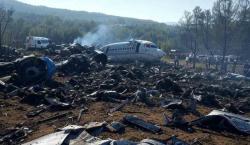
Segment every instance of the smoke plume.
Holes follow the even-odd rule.
[[[78,43],[84,46],[85,45],[91,46],[96,45],[102,45],[112,42],[113,39],[114,41],[114,39],[111,27],[106,25],[100,25],[96,28],[98,29],[94,32],[89,32],[85,35],[83,37],[79,37],[73,41],[75,42],[73,43]]]

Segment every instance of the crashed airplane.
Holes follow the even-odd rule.
[[[113,43],[105,46],[99,49],[102,51],[107,55],[110,61],[115,62],[128,62],[133,61],[131,62],[138,60],[136,61],[151,62],[155,62],[160,61],[162,57],[166,55],[166,53],[156,46],[157,45],[152,42],[143,40],[131,40],[127,42],[125,42]]]

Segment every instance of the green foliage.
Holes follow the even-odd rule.
[[[51,16],[47,15],[47,16],[31,14],[21,14],[24,15],[20,18],[15,18],[9,25],[7,30],[5,39],[5,43],[9,45],[13,44],[13,40],[17,43],[16,45],[20,47],[24,44],[26,36],[40,36],[47,37],[53,40],[56,44],[65,43],[72,43],[75,38],[84,36],[87,32],[94,32],[101,23],[93,21],[74,20],[64,20],[60,18],[55,16]],[[176,28],[173,26],[167,26],[166,24],[141,22],[140,23],[128,24],[105,24],[111,27],[112,31],[111,32],[113,37],[112,42],[129,40],[133,38],[136,39],[140,39],[152,41],[156,43],[159,47],[165,50],[168,50],[177,46],[178,42],[175,38],[177,36],[177,32],[171,30]],[[176,36],[171,38],[171,35]]]
[[[224,56],[231,54],[235,54],[244,58],[249,58],[250,50],[250,26],[250,0],[217,0],[214,4],[212,11],[208,10],[202,10],[198,7],[194,8],[193,12],[185,12],[183,17],[180,22],[180,28],[181,32],[179,33],[181,37],[180,41],[183,46],[193,51],[195,42],[197,42],[196,46],[200,53],[216,54]]]
[[[21,18],[13,20],[8,27],[6,34],[5,41],[8,44],[12,44],[13,41],[17,42],[18,46],[22,46],[24,44],[26,36],[42,36],[47,37],[51,39],[56,43],[72,43],[75,38],[81,36],[85,33],[94,29],[97,25],[95,22],[91,21],[77,21],[63,20],[58,17],[52,16],[43,16],[28,14],[26,15],[25,15]]]
[[[195,7],[192,12],[185,12],[184,16],[181,20],[179,25],[173,26],[168,26],[164,24],[146,20],[141,20],[107,15],[96,13],[90,13],[82,11],[73,11],[61,9],[56,9],[39,6],[33,6],[12,0],[0,0],[0,5],[3,1],[5,8],[13,8],[15,12],[13,16],[13,19],[8,26],[4,38],[4,44],[12,45],[14,41],[18,47],[23,46],[26,36],[32,35],[48,37],[58,44],[63,43],[71,43],[75,38],[83,36],[89,32],[95,32],[100,24],[109,25],[112,29],[110,33],[113,37],[112,42],[128,40],[132,38],[137,39],[142,39],[155,42],[160,48],[166,51],[173,49],[189,52],[194,50],[198,53],[217,54],[222,55],[223,53],[227,54],[236,54],[245,58],[249,58],[250,48],[250,0],[217,0],[211,10],[203,10],[199,7]]]
[[[84,36],[86,33],[95,31],[100,24],[108,25],[112,27],[113,31],[111,32],[113,36],[113,41],[122,41],[127,40],[132,38],[137,39],[143,39],[155,42],[161,48],[165,50],[174,49],[180,49],[178,31],[177,27],[159,23],[148,20],[141,20],[130,18],[126,18],[95,13],[91,13],[82,11],[74,11],[62,9],[57,9],[40,6],[33,6],[22,3],[18,1],[10,0],[0,0],[6,8],[13,8],[15,11],[13,18],[13,22],[9,25],[7,33],[5,37],[5,43],[11,45],[14,40],[19,47],[23,45],[25,41],[26,36],[33,35],[38,36],[42,36],[51,38],[54,42],[59,43],[68,43],[73,42],[74,39],[80,36]]]
[[[7,9],[1,6],[0,7],[0,47],[1,49],[3,37],[5,36],[6,29],[9,23],[11,22],[13,13],[14,12],[13,9]]]

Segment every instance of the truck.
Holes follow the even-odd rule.
[[[26,36],[26,41],[25,45],[26,49],[40,49],[47,48],[50,44],[51,42],[49,38],[43,37],[32,36],[28,36],[27,38]]]

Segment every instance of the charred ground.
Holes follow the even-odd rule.
[[[122,121],[125,115],[135,115],[144,120],[158,125],[162,130],[162,134],[155,134],[139,128],[126,125],[124,133],[112,133],[108,131],[103,131],[98,137],[104,139],[108,138],[117,139],[125,139],[135,141],[139,141],[146,138],[150,138],[162,140],[166,140],[174,135],[187,142],[191,143],[197,140],[202,144],[220,145],[229,144],[249,144],[249,136],[239,135],[235,132],[215,131],[194,127],[194,132],[190,132],[182,130],[177,127],[166,127],[164,121],[163,112],[170,116],[173,114],[174,110],[162,108],[162,105],[170,100],[182,100],[185,112],[184,119],[189,122],[199,118],[199,116],[194,115],[188,111],[188,101],[192,95],[200,96],[204,99],[197,103],[197,110],[201,116],[206,115],[213,110],[225,108],[229,111],[238,113],[245,112],[243,116],[250,117],[249,110],[250,102],[249,98],[250,92],[249,85],[249,81],[245,79],[238,79],[227,77],[216,72],[198,73],[191,69],[177,68],[168,64],[153,65],[137,64],[109,64],[104,66],[93,61],[89,61],[89,70],[81,73],[77,72],[77,66],[68,66],[71,71],[57,72],[51,80],[45,81],[30,85],[17,85],[16,92],[10,92],[5,89],[0,92],[0,112],[0,128],[2,137],[10,136],[7,140],[3,140],[2,144],[14,144],[29,141],[56,131],[56,129],[70,124],[74,124],[83,125],[90,122],[103,122]],[[55,61],[68,60],[69,56],[79,51],[79,46],[68,47],[68,51],[25,52],[25,54],[35,53],[41,55],[46,54]],[[41,103],[48,108],[32,117],[27,117],[27,113],[33,112]],[[148,91],[154,90],[160,94],[140,96],[137,92],[144,89]],[[51,105],[46,97],[56,99],[70,105]],[[131,101],[124,106],[124,107],[112,113],[109,111],[127,99]],[[20,133],[18,134],[13,133],[24,127],[28,129],[27,134]],[[21,52],[20,54],[13,54],[13,58],[8,58],[11,60],[25,55]],[[77,121],[80,110],[85,109],[79,122]],[[10,80],[5,83],[11,85],[16,85]],[[87,51],[81,51],[82,54],[88,56]],[[228,108],[229,103],[233,104],[233,109]],[[106,91],[115,91],[111,93]]]

